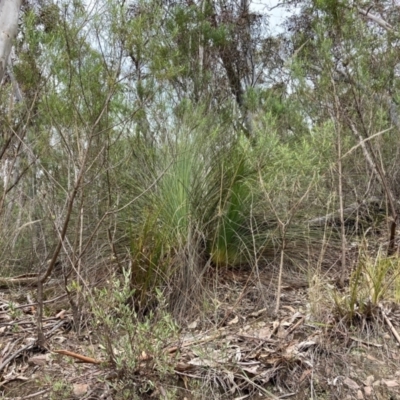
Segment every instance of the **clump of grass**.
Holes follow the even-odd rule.
[[[71,398],[71,397],[73,390],[71,383],[67,381],[68,380],[64,378],[54,379],[54,377],[46,376],[45,375],[44,380],[48,385],[50,388],[50,392],[49,397],[51,400],[55,400],[60,399],[60,400],[67,399]]]
[[[363,321],[373,319],[377,314],[379,306],[382,301],[400,302],[399,290],[400,276],[400,260],[396,257],[386,257],[380,251],[374,258],[362,250],[354,270],[350,275],[349,284],[344,293],[335,290],[331,291],[336,313],[341,320],[352,324],[358,321]]]

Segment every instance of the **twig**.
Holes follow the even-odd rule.
[[[239,374],[235,375],[241,378],[242,379],[243,379],[255,387],[259,390],[265,395],[266,395],[265,399],[269,399],[278,400],[279,398],[261,386],[252,381],[251,379],[247,377],[245,371],[244,374]]]
[[[361,146],[363,146],[366,142],[371,140],[376,137],[388,132],[394,128],[392,127],[389,128],[384,130],[376,133],[366,138],[361,138],[358,144],[355,145],[341,157],[342,160],[349,155],[354,151]]]
[[[67,296],[66,294],[63,294],[61,295],[49,300],[43,301],[43,304],[48,304],[54,302],[63,298]],[[36,301],[35,303],[31,303],[15,307],[15,309],[22,309],[33,306],[37,306],[38,304]],[[48,319],[43,319],[43,321],[48,321]]]
[[[67,350],[55,350],[52,352],[57,353],[63,355],[65,355],[76,359],[80,361],[79,362],[95,364],[99,364],[102,362],[100,361],[90,357],[84,356],[80,354],[75,353]]]
[[[15,326],[26,325],[35,324],[36,322],[35,320],[27,321],[29,320],[26,320],[22,321],[15,321],[8,323],[0,323],[0,327]],[[46,318],[42,320],[44,321],[42,322],[57,321],[59,320],[59,318]],[[66,320],[62,320],[60,324],[60,325],[64,324]]]
[[[70,321],[66,319],[65,319],[63,320],[62,320],[51,329],[47,334],[46,332],[45,338],[48,339],[50,338],[53,332],[54,332],[63,325]]]
[[[339,211],[341,234],[341,276],[339,282],[341,287],[343,287],[346,274],[346,254],[347,248],[346,233],[344,213],[343,190],[343,175],[342,152],[342,134],[340,122],[340,102],[336,90],[335,80],[332,75],[331,80],[333,90],[335,109],[335,115],[331,112],[331,117],[334,128],[336,135],[337,164],[338,175],[338,179],[337,188],[339,200]]]
[[[364,344],[368,346],[378,347],[379,348],[384,346],[381,344],[374,343],[360,339],[356,337],[352,336],[349,337],[349,338],[354,341],[359,343]]]
[[[386,315],[385,310],[384,312],[383,308],[381,304],[379,304],[379,307],[381,311],[383,317],[385,321],[389,327],[392,332],[394,336],[400,345],[400,336],[399,334],[389,319]]]
[[[23,397],[16,397],[12,399],[14,400],[21,400],[33,398],[41,395],[46,393],[51,389],[47,389],[28,395],[27,395]]]
[[[178,346],[174,346],[169,348],[164,351],[167,353],[172,353],[180,349],[181,348],[190,347],[188,346],[195,345],[205,343],[218,338],[222,338],[224,336],[228,334],[225,327],[223,327],[215,332],[208,336],[193,340],[194,341],[188,341]]]
[[[360,14],[375,22],[384,29],[390,32],[393,32],[394,30],[392,26],[387,22],[381,18],[375,15],[370,13],[369,11],[362,9],[358,7],[357,10]]]

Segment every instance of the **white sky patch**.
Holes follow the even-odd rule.
[[[288,9],[282,2],[275,0],[260,0],[256,1],[251,1],[250,8],[256,12],[261,12],[265,13],[269,15],[269,19],[270,29],[272,34],[278,34],[284,32],[284,27],[282,26],[285,21],[287,17],[298,11],[297,9],[292,6],[290,12]]]

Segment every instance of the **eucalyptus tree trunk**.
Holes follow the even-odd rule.
[[[14,40],[17,34],[18,28],[18,23],[19,11],[23,0],[0,0],[0,82],[3,78],[6,70],[8,60],[12,46]]]

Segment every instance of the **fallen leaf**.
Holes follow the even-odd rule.
[[[348,387],[351,389],[356,390],[358,390],[360,387],[356,382],[351,379],[347,377],[347,378],[344,379],[343,383]]]
[[[272,334],[275,334],[277,331],[280,325],[280,322],[276,320],[276,321],[273,322],[273,330]]]
[[[175,370],[179,372],[183,372],[188,370],[193,369],[193,365],[187,364],[183,362],[178,362],[175,366]]]
[[[196,329],[198,324],[198,320],[196,320],[194,321],[188,325],[188,329],[192,329],[190,330]]]
[[[149,355],[143,350],[140,357],[139,358],[140,361],[147,361],[153,358]]]
[[[9,314],[5,312],[1,312],[0,315],[0,320],[2,320],[2,322],[7,321],[13,320],[12,319],[12,318]]]
[[[253,375],[257,375],[257,370],[259,367],[260,366],[256,365],[255,366],[250,368],[246,367],[242,368],[242,370]]]
[[[87,393],[89,385],[87,384],[74,384],[73,387],[73,392],[75,396],[82,396]]]
[[[264,312],[268,309],[264,308],[263,309],[253,312],[249,314],[249,317],[257,317],[264,313]]]
[[[269,327],[266,327],[262,328],[258,331],[256,331],[254,336],[258,337],[263,339],[270,338],[272,333]]]
[[[311,376],[312,370],[313,369],[307,369],[309,370],[304,370],[301,376],[300,377],[299,381],[300,383],[304,381],[310,374]]]
[[[373,388],[371,386],[367,386],[364,388],[364,392],[367,397],[371,396],[373,391]]]
[[[315,345],[316,345],[316,342],[312,340],[308,340],[310,341],[305,341],[300,343],[297,345],[297,349],[300,351],[302,351],[306,350]]]
[[[32,365],[46,365],[49,361],[49,355],[47,354],[43,354],[45,355],[41,355],[33,356],[28,359],[28,363]]]
[[[294,313],[295,313],[295,309],[292,307],[287,305],[283,305],[282,308],[282,309],[286,309]]]
[[[55,336],[57,337],[53,337],[53,340],[57,342],[59,344],[61,344],[67,340],[67,338],[63,336]]]
[[[233,357],[236,362],[239,362],[241,360],[242,356],[241,350],[240,347],[237,347],[235,353],[234,357]]]
[[[391,388],[391,387],[395,387],[399,386],[399,383],[397,381],[393,380],[388,380],[382,379],[382,381],[380,381],[388,387]]]
[[[369,375],[364,382],[363,382],[365,386],[371,386],[373,383],[375,379],[376,378],[372,375]]]
[[[188,363],[194,366],[213,367],[217,367],[218,365],[218,363],[216,361],[204,358],[195,358],[195,359],[188,361]]]
[[[372,356],[373,355],[368,354],[367,353],[366,358],[379,364],[383,364],[385,363],[381,361]]]
[[[230,321],[226,324],[228,325],[231,325],[236,324],[240,321],[239,320],[238,316],[234,316],[236,317],[234,318]]]
[[[66,310],[62,309],[64,310],[62,310],[57,314],[56,314],[55,318],[62,319],[64,319],[66,312]]]

